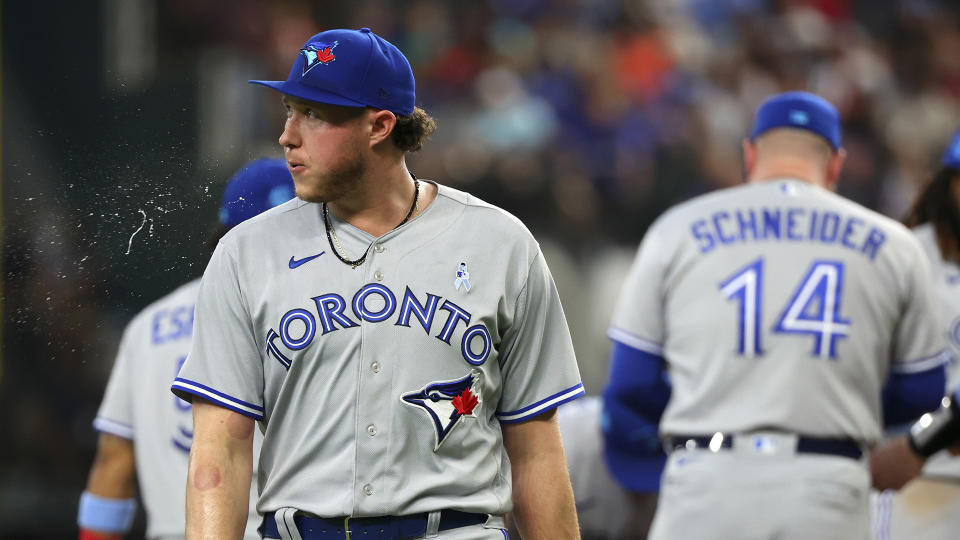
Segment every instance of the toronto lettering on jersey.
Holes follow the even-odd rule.
[[[757,241],[817,242],[823,244],[837,244],[845,248],[860,252],[872,261],[885,242],[887,236],[879,228],[867,225],[863,219],[828,211],[823,212],[800,207],[775,208],[723,210],[715,212],[708,218],[695,220],[691,225],[690,230],[699,247],[701,253],[707,253],[720,246]]]
[[[427,292],[422,302],[407,286],[400,302],[390,288],[378,283],[371,283],[362,287],[354,294],[349,303],[339,294],[329,293],[312,297],[314,310],[297,308],[287,311],[280,320],[277,330],[268,329],[265,345],[267,354],[289,369],[292,359],[280,349],[280,345],[290,351],[299,351],[308,347],[315,338],[318,330],[321,336],[338,330],[359,328],[359,321],[378,323],[392,321],[395,326],[410,328],[414,326],[422,327],[427,336],[431,334],[435,319],[446,318],[441,322],[437,321],[438,332],[433,336],[451,347],[455,330],[462,324],[465,329],[461,335],[459,344],[462,356],[470,365],[479,366],[485,362],[492,349],[492,339],[489,330],[482,324],[469,325],[473,316],[459,305]],[[349,306],[353,318],[346,312]]]

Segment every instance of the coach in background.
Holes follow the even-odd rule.
[[[917,474],[923,473],[900,492],[889,491],[881,495],[876,510],[876,537],[893,540],[921,538],[932,540],[955,538],[960,528],[960,459],[951,459],[948,453],[937,451],[960,438],[954,395],[950,402],[945,401],[941,410],[920,420],[906,437],[893,441],[893,447],[901,449],[905,453],[893,461],[880,450],[875,456],[873,467],[879,484],[894,474],[907,474],[886,487],[897,488]],[[932,280],[937,292],[941,332],[946,336],[955,360],[948,368],[948,388],[957,388],[960,378],[960,317],[960,130],[943,153],[941,168],[919,193],[904,221],[920,240],[932,265]]]
[[[191,405],[170,394],[169,389],[188,353],[192,337],[194,307],[200,280],[195,279],[150,305],[133,318],[125,330],[102,404],[93,425],[100,433],[97,454],[91,470],[86,491],[81,496],[78,520],[80,540],[117,540],[130,529],[135,512],[134,487],[135,475],[147,516],[147,537],[153,539],[183,539],[185,535],[185,484],[193,432]],[[219,227],[210,237],[211,251],[225,231],[245,220],[294,197],[292,178],[284,160],[260,159],[247,164],[229,180],[224,193],[219,216]],[[260,539],[255,528],[260,524],[255,509],[256,487],[251,484],[248,519],[244,539]]]
[[[635,423],[659,424],[659,433],[670,452],[661,484],[660,500],[650,535],[652,539],[868,539],[870,534],[868,449],[881,437],[881,421],[896,422],[937,408],[945,382],[945,344],[937,328],[934,297],[921,244],[904,226],[832,193],[844,162],[838,113],[830,103],[808,92],[790,92],[772,96],[758,108],[752,133],[742,146],[747,184],[698,197],[663,214],[647,233],[628,277],[608,335],[614,340],[607,401],[636,412],[630,423],[610,426],[610,434],[637,428]]]

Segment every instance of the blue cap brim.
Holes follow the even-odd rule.
[[[336,105],[351,107],[366,107],[367,105],[361,102],[354,100],[329,92],[288,81],[279,81],[249,80],[248,83],[265,86],[287,95],[308,101]]]
[[[640,457],[633,453],[629,453],[607,443],[604,449],[604,457],[608,470],[615,480],[632,492],[641,493],[651,493],[660,491],[660,481],[666,461],[666,455],[662,453],[658,455]]]

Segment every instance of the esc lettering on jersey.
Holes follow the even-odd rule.
[[[500,423],[520,422],[583,394],[558,294],[538,246],[523,226],[509,214],[454,189],[438,186],[438,198],[421,214],[378,239],[330,215],[346,253],[367,253],[366,261],[355,269],[326,254],[294,269],[288,260],[316,255],[324,227],[320,204],[293,200],[237,227],[222,240],[205,274],[198,302],[195,345],[172,389],[180,395],[194,394],[260,421],[265,437],[261,458],[260,513],[291,507],[319,516],[368,516],[401,515],[447,508],[502,516],[511,508],[510,468],[502,449]],[[470,268],[469,283],[458,283],[461,264]]]

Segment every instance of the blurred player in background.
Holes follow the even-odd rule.
[[[770,96],[758,109],[752,133],[742,146],[747,184],[698,197],[667,212],[646,233],[608,332],[614,342],[607,402],[635,413],[612,418],[607,437],[656,424],[670,453],[662,480],[659,504],[650,535],[653,539],[866,539],[870,537],[868,450],[881,436],[881,410],[888,423],[904,422],[938,406],[944,385],[945,343],[936,328],[935,301],[923,248],[904,226],[832,193],[844,162],[838,111],[826,100],[803,91]]]
[[[153,303],[133,318],[125,330],[102,404],[93,425],[100,433],[97,454],[90,473],[87,488],[81,498],[78,520],[81,540],[117,540],[131,527],[135,511],[134,488],[135,475],[147,516],[147,537],[153,539],[182,539],[185,535],[185,486],[193,429],[191,405],[170,394],[169,387],[184,362],[191,343],[194,309],[200,279],[195,279]],[[225,232],[242,221],[294,197],[293,181],[285,162],[279,159],[260,159],[247,164],[228,181],[220,208],[219,227],[211,236],[210,245],[214,246]],[[245,535],[247,539],[260,538],[256,531],[259,521],[255,510],[256,490],[251,484],[251,509]]]
[[[948,368],[948,388],[953,389],[960,383],[960,364],[956,363],[960,355],[960,131],[958,131],[944,152],[939,170],[920,192],[904,221],[915,233],[931,262],[932,280],[937,292],[941,330],[950,345],[954,360]],[[945,450],[931,456],[923,469],[922,476],[914,480],[899,492],[889,491],[882,494],[875,508],[875,536],[877,540],[905,540],[922,538],[930,540],[955,539],[960,528],[960,459],[952,458]],[[904,457],[902,461],[910,463],[911,457]]]
[[[666,459],[654,429],[641,432],[617,433],[605,440],[604,431],[611,425],[610,416],[622,413],[603,409],[603,399],[598,396],[590,396],[559,407],[558,419],[572,485],[583,540],[644,540],[655,512],[660,478]]]

